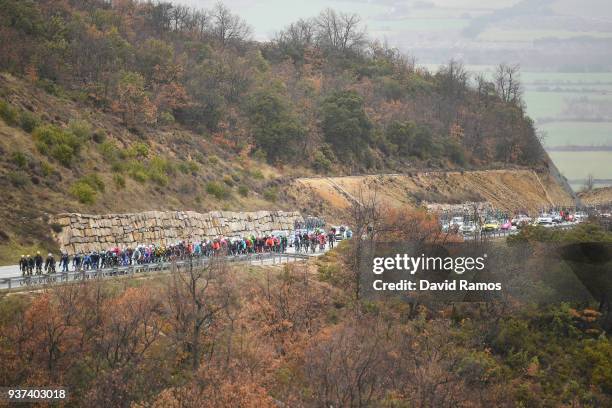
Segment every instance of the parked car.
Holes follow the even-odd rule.
[[[518,228],[531,224],[533,220],[529,216],[522,214],[520,214],[511,220],[512,225],[516,226]]]
[[[510,220],[505,220],[501,225],[501,230],[507,231],[511,230],[513,226]],[[516,227],[515,228],[516,230]]]
[[[450,224],[458,229],[460,229],[464,224],[464,220],[462,216],[455,216],[457,217],[453,217],[450,223]]]
[[[471,222],[467,223],[465,223],[461,226],[460,231],[462,234],[467,235],[475,234],[477,232],[478,228],[476,224]]]
[[[583,222],[584,221],[588,218],[588,216],[585,212],[581,211],[579,211],[574,214],[574,222],[579,223]]]
[[[491,231],[495,231],[499,230],[501,226],[498,220],[494,219],[488,219],[490,220],[486,220],[482,228],[484,232],[485,231],[489,232]]]
[[[553,223],[558,224],[564,222],[563,216],[562,216],[558,213],[556,213],[552,215],[552,219]]]
[[[553,217],[548,214],[543,214],[539,216],[536,221],[538,225],[552,225],[553,223]]]

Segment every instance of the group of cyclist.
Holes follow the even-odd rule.
[[[328,245],[330,249],[332,249],[336,240],[336,231],[332,230],[326,234],[318,229],[313,232],[296,232],[294,236],[293,243],[296,253],[302,252],[309,253],[315,253],[317,250],[324,251]]]
[[[173,245],[139,245],[133,248],[129,247],[121,248],[117,246],[104,251],[91,251],[87,253],[77,253],[71,256],[63,250],[59,260],[59,270],[63,272],[101,269],[113,267],[164,262],[184,259],[192,257],[210,257],[220,254],[236,256],[240,255],[275,252],[284,254],[291,243],[294,247],[296,252],[314,253],[318,251],[323,251],[328,247],[333,249],[336,238],[336,229],[331,229],[327,234],[322,230],[318,228],[312,231],[302,230],[296,230],[290,243],[287,234],[271,234],[257,237],[249,236],[237,239],[230,239],[219,237],[215,239],[196,242],[179,242]],[[34,256],[22,255],[18,266],[23,276],[30,276],[34,273],[38,275],[43,274],[51,274],[56,272],[56,261],[52,253],[48,254],[45,261],[39,252]]]
[[[192,243],[183,241],[173,245],[139,245],[135,247],[114,247],[104,251],[92,251],[85,253],[77,253],[71,256],[66,252],[62,252],[59,261],[59,268],[61,272],[110,268],[112,267],[163,262],[184,259],[190,257],[210,257],[218,254],[237,255],[252,253],[285,252],[288,246],[288,238],[284,236],[277,236],[271,235],[260,237],[245,237],[241,239],[232,239],[220,238]],[[39,251],[34,257],[23,254],[19,262],[19,269],[24,276],[56,273],[56,260],[50,252],[44,263]]]
[[[54,273],[55,271],[56,263],[55,259],[51,253],[49,253],[43,264],[43,258],[39,250],[35,256],[27,255],[22,255],[19,262],[19,268],[23,276],[30,276],[34,273],[38,274],[38,275],[43,273],[43,267],[44,269],[45,273]]]

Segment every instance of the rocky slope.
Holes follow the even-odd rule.
[[[288,190],[288,195],[294,197],[297,202],[322,202],[315,209],[320,212],[342,216],[343,211],[355,202],[372,200],[373,196],[380,204],[392,207],[408,206],[412,207],[429,204],[457,204],[468,202],[487,203],[493,208],[510,212],[524,211],[533,212],[552,206],[573,206],[574,201],[571,195],[546,172],[539,172],[529,169],[507,169],[501,170],[430,172],[412,172],[408,174],[396,174],[344,177],[329,177],[301,178],[294,180]],[[313,208],[306,206],[303,210],[312,212]],[[313,201],[307,197],[316,197]]]
[[[605,187],[592,189],[591,191],[578,193],[578,195],[582,202],[587,205],[612,205],[612,186],[610,187]]]

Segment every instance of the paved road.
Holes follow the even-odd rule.
[[[106,278],[131,275],[137,276],[151,272],[159,272],[170,271],[172,267],[185,268],[189,266],[189,260],[184,260],[173,263],[169,262],[110,268],[81,272],[71,271],[67,273],[58,273],[50,275],[34,275],[25,279],[19,271],[18,265],[0,267],[0,289],[21,289],[31,287],[38,287],[45,284],[59,282],[66,282],[83,279],[88,279],[97,277]],[[228,261],[238,263],[247,263],[253,265],[271,265],[297,261],[322,255],[325,251],[306,254],[302,253],[296,254],[292,247],[285,253],[269,253],[227,257]],[[198,258],[193,260],[193,264],[206,264],[210,258]]]
[[[21,277],[22,275],[19,269],[19,265],[15,264],[16,265],[0,266],[0,279],[16,277]],[[295,251],[293,247],[288,247],[286,253],[294,255]],[[309,253],[308,255],[312,255],[317,256],[321,254],[318,250],[317,252],[313,254]],[[56,262],[56,268],[59,272],[59,262]],[[72,265],[70,265],[70,269],[72,272]],[[55,260],[58,261],[58,259]]]
[[[5,278],[13,277],[17,276],[21,276],[18,265],[11,265],[9,266],[4,266],[0,267],[0,279]]]

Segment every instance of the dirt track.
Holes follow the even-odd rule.
[[[348,208],[355,201],[366,201],[375,194],[378,202],[389,207],[417,206],[423,203],[439,203],[458,204],[464,202],[488,202],[495,208],[512,212],[521,210],[534,212],[542,208],[553,206],[573,205],[574,201],[570,195],[547,174],[540,174],[528,169],[519,170],[493,170],[454,172],[416,172],[409,174],[394,174],[338,177],[302,178],[294,180],[287,190],[288,194],[299,201],[306,201],[311,197],[317,197],[326,203],[326,208],[339,213]]]

